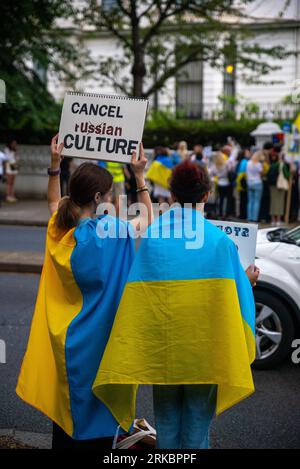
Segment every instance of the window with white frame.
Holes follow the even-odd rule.
[[[178,72],[176,79],[176,109],[178,117],[201,118],[203,110],[203,61],[196,61],[188,64]]]

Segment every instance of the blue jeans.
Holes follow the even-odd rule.
[[[249,221],[258,221],[261,199],[263,190],[263,186],[262,182],[260,183],[255,184],[251,185],[248,185],[248,197],[247,216]]]
[[[199,385],[153,385],[154,416],[157,434],[156,449],[207,449],[209,446],[209,428],[213,417],[215,413],[217,390],[217,385],[205,384]]]

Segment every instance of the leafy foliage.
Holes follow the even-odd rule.
[[[224,56],[228,62],[239,64],[239,74],[249,82],[261,81],[262,77],[279,67],[264,59],[269,56],[282,59],[289,53],[280,45],[273,47],[263,47],[254,41],[245,41],[251,37],[251,32],[247,24],[247,17],[243,8],[254,0],[244,0],[240,2],[229,0],[126,0],[102,1],[100,6],[98,0],[86,0],[80,14],[82,24],[87,24],[99,31],[109,31],[121,46],[124,53],[119,56],[101,59],[99,65],[100,75],[117,90],[127,94],[148,97],[165,86],[167,80],[183,71],[185,65],[193,61],[202,60],[217,68],[224,69]],[[131,73],[131,79],[127,76]]]
[[[44,72],[55,73],[59,79],[71,84],[78,76],[88,64],[84,63],[83,54],[79,53],[78,45],[70,40],[69,34],[62,34],[62,30],[57,27],[57,17],[61,20],[71,20],[75,15],[71,0],[15,0],[1,3],[1,17],[0,40],[1,45],[0,64],[0,78],[5,81],[7,92],[7,104],[2,105],[2,111],[0,115],[0,131],[4,132],[7,129],[27,129],[31,132],[57,127],[59,119],[60,107],[48,91],[46,82],[43,78]]]

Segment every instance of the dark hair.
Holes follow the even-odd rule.
[[[280,144],[274,144],[273,148],[273,152],[278,153],[280,153],[282,149],[282,145]]]
[[[265,142],[263,146],[263,150],[271,150],[273,147],[273,143],[269,141],[270,142]]]
[[[168,156],[168,151],[166,147],[162,146],[156,146],[154,149],[154,159],[158,156]]]
[[[91,203],[94,199],[96,193],[99,192],[103,195],[107,193],[111,188],[113,179],[111,174],[106,169],[91,163],[84,163],[75,170],[70,179],[69,186],[69,190],[70,196],[64,197],[60,203],[56,219],[56,224],[59,229],[68,230],[76,226],[78,223],[81,211],[81,208]]]
[[[189,161],[184,161],[174,168],[170,181],[170,190],[180,205],[187,203],[195,204],[201,202],[205,194],[210,191],[211,187],[210,177],[206,168]]]
[[[12,143],[14,142],[18,143],[17,142],[16,138],[12,137],[8,139],[7,144],[7,146],[11,151],[12,147]]]
[[[238,162],[241,161],[241,160],[246,158],[246,151],[250,151],[250,149],[246,147],[244,148],[243,148],[238,151],[237,160]]]

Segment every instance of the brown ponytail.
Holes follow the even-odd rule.
[[[98,191],[102,195],[106,194],[111,188],[113,180],[111,175],[107,170],[92,163],[84,163],[75,170],[70,179],[69,188],[70,196],[62,198],[60,202],[56,219],[56,226],[60,229],[66,231],[76,226],[77,226],[81,213],[82,208],[91,204],[94,200],[95,195]]]
[[[80,217],[81,210],[79,206],[74,203],[69,196],[64,196],[60,202],[56,219],[56,225],[58,229],[65,230],[69,230],[77,225]]]

